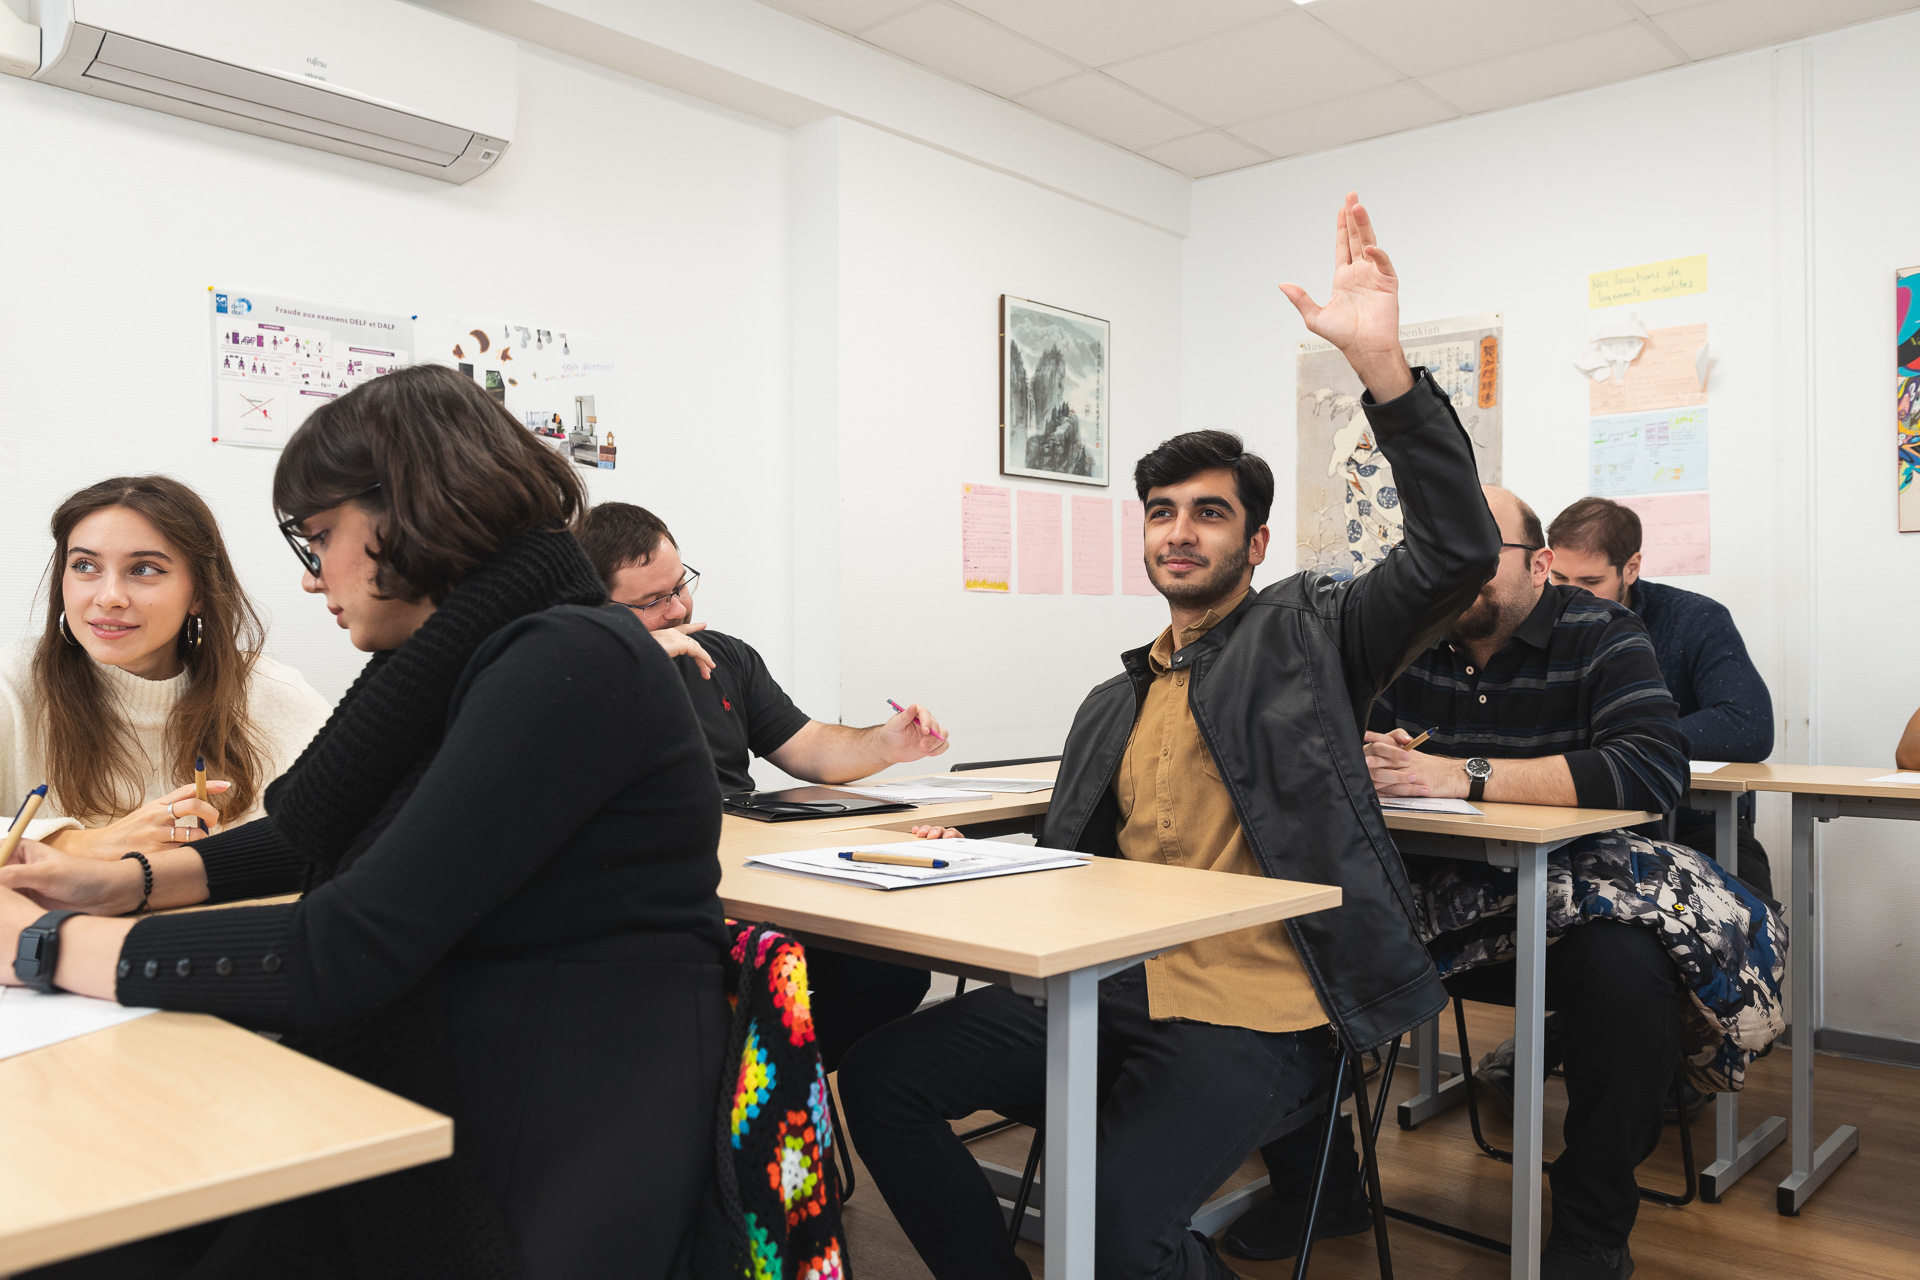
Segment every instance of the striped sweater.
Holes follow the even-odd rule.
[[[1674,700],[1666,688],[1647,629],[1631,610],[1575,587],[1548,584],[1533,612],[1484,669],[1477,669],[1469,655],[1444,639],[1415,659],[1374,705],[1369,727],[1382,733],[1398,726],[1415,735],[1432,729],[1430,752],[1457,758],[1535,758],[1565,755],[1580,807],[1640,809],[1666,814],[1676,808],[1687,790],[1689,749]]]

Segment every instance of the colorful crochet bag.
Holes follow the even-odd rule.
[[[732,1242],[730,1272],[744,1280],[851,1280],[841,1226],[841,1189],[834,1146],[833,1101],[814,1036],[804,948],[797,941],[769,926],[728,922],[733,941],[729,971],[733,1016],[728,1058],[730,1082],[722,1091],[718,1140],[721,1202]]]

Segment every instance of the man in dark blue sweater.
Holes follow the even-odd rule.
[[[1605,498],[1585,497],[1568,506],[1551,524],[1546,533],[1553,552],[1551,580],[1624,604],[1638,614],[1651,638],[1663,678],[1678,707],[1693,759],[1732,762],[1762,762],[1774,746],[1770,695],[1726,607],[1705,595],[1640,579],[1642,529],[1636,512]],[[1772,897],[1770,866],[1766,851],[1755,837],[1753,796],[1749,794],[1740,801],[1738,876],[1762,893]],[[1675,841],[1718,858],[1711,814],[1683,808],[1677,812]]]

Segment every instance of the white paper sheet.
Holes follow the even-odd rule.
[[[822,849],[759,855],[746,859],[747,865],[888,890],[1085,865],[1091,857],[1070,851],[987,840],[951,839],[856,846],[831,846]],[[842,851],[921,855],[949,862],[947,868],[929,868],[853,862],[840,858]]]
[[[0,987],[0,1060],[94,1032],[158,1012],[150,1008],[123,1006],[113,1002],[66,993],[41,994],[23,987]]]
[[[914,805],[948,803],[990,799],[990,794],[985,790],[952,790],[913,783],[909,784],[884,784],[867,787],[838,786],[834,789],[865,798]]]
[[[1727,766],[1728,762],[1695,760],[1690,762],[1690,771],[1694,774],[1711,774]]]
[[[1889,784],[1920,785],[1920,772],[1902,771],[1878,776],[1864,780],[1868,784]]]
[[[952,775],[948,776],[916,780],[916,785],[940,788],[950,791],[973,790],[987,792],[1013,794],[1027,794],[1054,789],[1055,781],[1042,779],[991,778],[968,775]]]
[[[1480,816],[1484,812],[1465,800],[1428,797],[1396,797],[1380,797],[1383,808],[1390,810]]]

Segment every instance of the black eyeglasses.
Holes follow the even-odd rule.
[[[665,605],[668,601],[683,594],[689,597],[696,593],[700,574],[690,566],[683,566],[685,573],[679,583],[670,591],[657,595],[639,603],[613,601],[644,615],[658,609]]]
[[[322,571],[322,562],[319,555],[312,547],[310,540],[299,528],[308,517],[299,517],[280,522],[278,526],[294,553],[308,573],[318,578]],[[382,485],[376,484],[369,488],[345,498],[342,502],[355,500],[377,491]]]
[[[1508,549],[1520,549],[1530,554],[1546,548],[1527,544],[1519,544],[1502,542],[1500,545],[1501,550]]]

